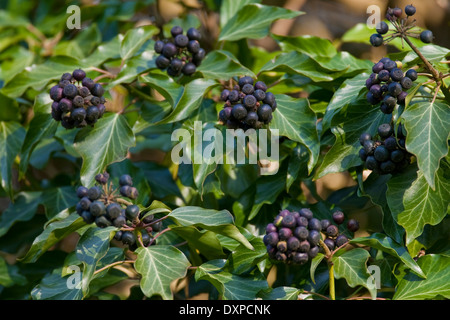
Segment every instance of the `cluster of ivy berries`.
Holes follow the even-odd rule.
[[[174,26],[171,30],[172,39],[156,40],[154,47],[155,52],[160,54],[155,61],[157,67],[162,70],[167,69],[167,74],[174,77],[182,74],[189,76],[195,73],[196,69],[201,63],[207,53],[200,45],[201,33],[195,28],[191,28],[187,30],[186,34],[183,34],[183,29],[179,26]]]
[[[389,30],[389,25],[383,21],[379,22],[376,27],[376,32],[370,36],[370,42],[373,47],[378,47],[398,37],[405,37],[407,36],[416,38],[420,38],[421,41],[428,44],[432,42],[434,38],[432,31],[428,30],[424,30],[419,33],[414,32],[413,29],[415,26],[416,19],[409,21],[409,17],[413,16],[416,12],[416,8],[412,5],[407,5],[404,10],[406,17],[402,18],[403,11],[400,7],[388,8],[386,15],[386,19],[392,24],[395,30],[392,34],[388,34]]]
[[[59,83],[50,89],[50,97],[53,101],[51,108],[51,113],[54,120],[60,121],[62,126],[67,129],[80,128],[90,125],[92,126],[102,117],[105,112],[105,105],[106,100],[103,96],[105,91],[102,85],[87,77],[85,72],[81,69],[77,69],[70,73],[64,73],[61,77]]]
[[[126,173],[119,178],[119,188],[115,189],[111,181],[108,185],[109,174],[106,172],[96,175],[95,179],[97,184],[89,188],[82,186],[78,187],[76,191],[79,201],[76,206],[76,211],[83,219],[88,224],[94,223],[98,228],[105,228],[111,226],[120,228],[115,234],[114,239],[120,241],[131,248],[137,247],[137,241],[135,229],[136,225],[143,226],[146,224],[145,228],[140,228],[139,232],[144,246],[153,244],[151,231],[159,231],[161,224],[157,223],[151,224],[155,221],[153,216],[146,216],[141,220],[140,207],[123,198],[135,200],[138,196],[138,191],[133,185],[132,177]],[[117,189],[121,195],[117,195]]]
[[[241,128],[245,130],[252,128],[259,129],[265,124],[269,124],[273,118],[272,113],[276,110],[277,104],[275,96],[272,92],[267,92],[267,85],[262,81],[255,82],[250,76],[244,76],[238,80],[238,83],[230,90],[225,88],[221,93],[221,100],[225,102],[224,107],[219,113],[219,120],[230,129],[234,129]]]
[[[344,246],[349,240],[347,236],[339,232],[339,225],[343,224],[345,219],[344,213],[339,210],[333,211],[332,222],[328,219],[320,220],[314,217],[313,212],[307,208],[302,208],[301,210],[292,212],[288,210],[281,210],[272,223],[269,223],[266,227],[266,233],[263,238],[263,241],[266,246],[269,258],[273,260],[288,263],[303,265],[316,256],[319,252],[323,252],[323,248],[320,244],[321,239],[331,252],[339,247]],[[352,219],[347,220],[347,229],[352,232],[356,232],[359,228],[358,220]]]
[[[374,138],[368,133],[362,133],[359,140],[362,147],[359,152],[359,157],[364,163],[366,168],[378,174],[394,174],[402,170],[410,164],[412,155],[406,150],[405,146],[406,134],[403,125],[399,123],[397,130],[397,135],[395,135],[395,129],[389,124],[382,124],[378,127],[377,134]]]
[[[380,110],[386,114],[392,114],[397,104],[404,105],[408,94],[407,90],[413,86],[413,82],[417,80],[418,74],[414,69],[410,69],[405,73],[401,70],[402,64],[398,61],[394,61],[386,57],[384,57],[372,66],[372,73],[366,81],[366,87],[369,91],[366,95],[367,101],[372,105],[376,105],[380,104]]]

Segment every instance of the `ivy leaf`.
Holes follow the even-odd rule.
[[[134,265],[136,270],[142,277],[140,283],[141,290],[147,297],[151,297],[154,295],[160,295],[163,299],[168,300],[174,298],[170,289],[171,282],[185,276],[187,272],[187,268],[191,265],[185,255],[179,250],[173,246],[161,245],[156,246],[146,247],[140,247],[134,252],[138,255]]]
[[[389,207],[386,196],[387,187],[387,183],[390,179],[392,175],[379,175],[372,172],[369,176],[363,183],[363,190],[359,189],[357,194],[360,196],[365,196],[369,197],[374,204],[378,205],[381,209],[383,214],[382,223],[383,227],[383,231],[388,235],[396,242],[403,245],[405,231],[395,220]]]
[[[446,161],[441,161],[441,167],[437,172],[435,182],[435,190],[432,189],[421,170],[417,170],[416,166],[412,165],[405,171],[389,180],[388,184],[387,197],[388,204],[397,223],[405,228],[406,232],[406,244],[408,245],[416,238],[421,235],[425,224],[436,225],[442,221],[447,214],[448,207],[450,202],[450,182],[449,178],[450,166]]]
[[[398,283],[393,299],[398,300],[417,300],[432,299],[439,295],[440,295],[447,299],[450,299],[450,273],[448,272],[450,263],[450,257],[441,255],[429,254],[418,259],[417,263],[426,275],[426,279],[421,279],[416,275],[411,273],[404,276]]]
[[[169,228],[176,233],[184,239],[188,241],[188,244],[193,250],[197,250],[209,260],[223,258],[225,255],[221,244],[217,237],[217,234],[211,231],[205,230],[200,231],[196,227],[192,226],[188,226],[184,227],[179,226]]]
[[[110,246],[110,241],[114,235],[113,231],[118,230],[114,227],[100,228],[96,227],[94,228],[90,228],[85,232],[83,234],[78,242],[76,249],[76,256],[84,265],[81,285],[84,297],[87,296],[89,291],[89,285],[92,279],[98,263],[106,254]]]
[[[264,204],[271,204],[275,202],[278,196],[282,192],[286,189],[286,169],[281,169],[277,174],[273,175],[266,175],[257,180],[256,185],[256,193],[253,205],[249,214],[248,220],[254,219]]]
[[[224,268],[226,260],[219,259],[215,260],[212,260],[202,264],[197,269],[195,273],[195,281],[206,280],[212,283],[224,300],[254,300],[259,291],[268,288],[268,283],[260,274],[244,276],[233,274]]]
[[[250,70],[242,65],[237,58],[233,56],[230,52],[219,50],[215,50],[207,54],[205,58],[197,69],[202,74],[204,78],[209,79],[216,79],[227,80],[235,76],[247,75],[252,77],[256,77],[254,73]]]
[[[329,103],[323,118],[323,132],[327,130],[331,126],[331,122],[334,116],[338,113],[345,110],[351,103],[356,103],[359,98],[361,91],[365,90],[364,84],[369,75],[366,73],[362,73],[354,77],[346,80],[345,80],[339,88],[337,89]]]
[[[248,4],[240,9],[223,27],[219,36],[219,41],[227,40],[230,41],[234,41],[242,39],[259,39],[268,35],[270,26],[275,20],[282,19],[291,19],[303,14],[303,12],[290,10],[274,6],[269,6],[258,4]]]
[[[158,33],[158,28],[152,25],[147,25],[141,27],[135,28],[128,31],[127,32],[122,41],[120,49],[120,54],[123,60],[127,60],[133,56],[144,44],[147,40],[151,39],[153,35]]]
[[[258,295],[261,299],[266,300],[298,300],[298,296],[302,291],[299,289],[292,287],[279,287],[275,288],[269,288],[271,289],[261,291]]]
[[[251,268],[261,261],[267,257],[267,248],[260,237],[254,237],[248,241],[252,244],[254,249],[250,250],[241,244],[234,250],[228,258],[225,266],[229,269],[233,271],[234,274],[242,274],[246,272]]]
[[[278,129],[281,136],[285,136],[292,140],[299,142],[307,148],[310,154],[310,158],[308,162],[308,169],[310,174],[318,159],[320,146],[316,125],[317,118],[314,112],[310,109],[308,99],[295,99],[285,95],[276,95],[277,108],[273,115],[273,119],[270,126],[271,129]]]
[[[283,51],[288,52],[293,50],[304,53],[312,57],[320,57],[329,58],[335,56],[338,52],[335,47],[330,40],[314,36],[307,35],[301,36],[294,36],[296,37],[279,35],[271,34],[272,38],[277,42]]]
[[[406,108],[402,115],[405,121],[405,127],[407,132],[406,145],[407,150],[416,156],[419,168],[432,189],[436,188],[435,180],[440,160],[448,154],[448,140],[450,136],[450,109],[447,104],[440,102],[435,102],[432,104],[429,102],[420,102]]]
[[[322,261],[325,257],[326,256],[322,253],[318,253],[311,261],[310,272],[310,276],[313,283],[315,284],[315,272],[318,266]]]
[[[359,248],[347,251],[340,255],[333,255],[332,261],[334,265],[334,274],[337,279],[344,278],[347,282],[350,287],[362,286],[368,289],[373,299],[376,297],[376,288],[370,280],[370,274],[368,273],[366,263],[370,255],[366,250]]]
[[[27,221],[31,220],[34,216],[40,203],[40,198],[43,192],[36,191],[34,192],[21,192],[16,195],[14,202],[11,202],[8,207],[0,216],[0,237],[6,234],[13,224],[20,221]]]
[[[25,138],[25,130],[19,123],[15,122],[6,122],[0,121],[0,170],[1,184],[2,188],[6,191],[10,198],[13,198],[12,179],[12,168],[14,160],[20,151],[20,149]]]
[[[67,284],[70,276],[62,277],[60,269],[55,269],[52,273],[45,276],[37,286],[32,289],[31,294],[32,299],[37,300],[81,300],[83,296],[81,288],[76,287],[71,289]]]
[[[260,72],[267,71],[273,71],[289,73],[289,74],[294,73],[309,78],[315,82],[326,82],[331,81],[340,76],[345,72],[341,71],[331,71],[321,67],[314,59],[305,54],[294,51],[282,53],[272,60],[268,62],[261,68]]]
[[[193,206],[187,206],[185,207],[180,207],[173,210],[168,216],[179,225],[184,226],[198,226],[207,230],[213,231],[213,232],[224,235],[238,241],[253,251],[253,247],[249,242],[239,231],[234,224],[233,218],[229,211],[225,210],[220,210],[220,211]]]
[[[34,115],[28,127],[21,149],[20,154],[19,175],[19,179],[23,178],[28,168],[29,160],[34,149],[42,139],[55,133],[59,123],[53,119],[51,115],[51,100],[48,94],[44,93],[36,97],[33,109]]]
[[[76,194],[75,189],[70,186],[66,186],[64,187],[60,187],[47,190],[44,191],[41,198],[41,202],[46,208],[46,214],[49,219],[52,218],[65,209],[75,206],[79,199]]]
[[[63,239],[68,235],[86,225],[82,218],[76,213],[72,213],[65,219],[53,222],[48,225],[38,237],[36,237],[26,255],[19,260],[25,263],[32,263],[36,262],[39,257],[55,244]]]
[[[80,172],[82,185],[89,187],[94,184],[95,175],[104,171],[109,164],[123,160],[126,156],[129,148],[135,145],[135,137],[125,117],[119,114],[113,113],[107,113],[96,123],[94,128],[85,128],[79,132],[75,138],[74,147],[83,159],[82,167]]]
[[[9,82],[6,86],[1,89],[1,92],[7,96],[16,98],[21,96],[30,87],[41,92],[51,79],[59,79],[63,73],[68,72],[68,70],[73,70],[79,66],[78,60],[65,56],[55,56],[51,57],[42,64],[38,65],[33,65],[21,72]]]
[[[200,107],[204,94],[213,87],[219,85],[216,81],[205,79],[196,79],[188,83],[184,87],[178,84],[172,79],[164,75],[159,75],[155,73],[144,76],[141,77],[141,81],[154,88],[164,96],[169,101],[172,106],[172,110],[169,114],[165,115],[163,119],[156,121],[153,125],[163,124],[177,122],[187,118],[196,110]]]
[[[220,13],[220,27],[222,28],[226,25],[228,21],[234,17],[241,8],[250,3],[259,3],[262,1],[260,0],[237,0],[233,1],[223,1],[221,2]]]
[[[380,233],[375,233],[367,237],[362,237],[353,239],[349,242],[364,245],[383,251],[400,260],[417,275],[425,279],[425,275],[423,272],[408,252],[406,248],[400,245],[387,236]]]

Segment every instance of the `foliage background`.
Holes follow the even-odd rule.
[[[90,184],[95,173],[111,160],[107,157],[93,167],[85,168],[89,151],[73,141],[80,141],[75,132],[66,132],[48,119],[48,105],[45,96],[51,81],[63,73],[85,65],[101,67],[116,75],[114,79],[104,78],[110,84],[108,111],[119,112],[127,105],[137,106],[141,111],[126,113],[127,124],[116,116],[108,118],[125,138],[124,148],[130,147],[125,160],[107,167],[113,174],[129,171],[140,177],[137,182],[141,190],[140,204],[147,205],[158,199],[173,208],[189,205],[215,209],[228,209],[234,216],[236,224],[257,234],[281,207],[311,206],[321,215],[327,215],[331,206],[338,206],[361,223],[361,229],[354,237],[365,237],[384,230],[382,208],[389,204],[370,200],[358,194],[357,170],[353,166],[317,172],[324,157],[334,143],[335,135],[330,128],[332,116],[339,121],[348,114],[332,113],[321,132],[316,132],[315,121],[323,116],[336,90],[347,80],[358,94],[367,75],[358,75],[370,68],[372,62],[386,55],[401,52],[400,46],[373,48],[368,45],[368,31],[354,27],[367,20],[367,5],[378,4],[383,12],[389,6],[404,6],[412,1],[262,1],[266,5],[306,12],[298,17],[294,14],[270,24],[270,34],[256,39],[241,39],[217,42],[227,21],[219,13],[221,1],[67,1],[17,1],[0,3],[0,121],[17,124],[2,128],[9,145],[17,149],[7,152],[18,156],[2,158],[2,186],[0,190],[0,233],[1,269],[4,276],[0,293],[2,299],[29,299],[31,291],[43,277],[56,268],[65,266],[80,238],[79,232],[72,232],[46,250],[40,258],[29,265],[16,260],[25,256],[35,238],[42,233],[44,227],[63,210],[75,204],[74,188],[80,183]],[[183,125],[189,127],[196,118],[214,123],[221,105],[217,101],[220,80],[227,80],[226,76],[259,72],[267,84],[282,79],[273,89],[285,106],[298,106],[298,99],[309,98],[310,106],[302,102],[294,115],[312,134],[284,132],[297,143],[283,144],[281,174],[271,178],[258,177],[256,168],[234,168],[223,166],[205,180],[205,168],[175,167],[170,164],[170,132],[180,124],[176,120],[190,118]],[[202,74],[204,78],[190,84],[185,78],[181,83],[198,89],[185,99],[190,102],[179,106],[180,114],[169,114],[170,104],[163,100],[177,100],[173,92],[182,89],[154,70],[151,38],[157,36],[157,29],[148,28],[148,38],[142,39],[130,33],[130,43],[136,41],[143,46],[136,51],[117,44],[118,34],[125,35],[131,29],[148,25],[160,27],[166,33],[176,24],[201,27],[205,37],[201,44],[209,52],[220,49],[232,53],[236,59],[230,59],[219,51],[212,55]],[[418,26],[433,30],[436,37],[434,43],[443,48],[450,46],[449,27],[449,1],[416,1]],[[131,270],[122,270],[128,275],[118,274],[95,298],[132,297],[142,294],[136,289],[139,279]],[[282,267],[273,267],[267,279],[269,285],[302,286],[310,270],[294,274]],[[71,3],[82,7],[82,31],[66,30],[66,9]],[[292,50],[309,54],[318,73],[307,69],[308,64],[291,65],[298,60],[287,55]],[[336,62],[325,61],[339,51],[350,52],[350,69],[340,69]],[[199,285],[188,294],[202,298],[215,297],[218,293],[201,280]],[[316,35],[313,41],[298,44],[284,36]],[[336,110],[349,108],[350,115],[359,118],[358,109],[350,104],[342,105],[337,98]],[[179,282],[174,290],[179,298],[184,298],[190,286]],[[448,232],[448,219],[443,219],[434,232],[443,236]],[[271,66],[269,60],[281,54],[286,54],[284,63]],[[164,88],[148,90],[132,85],[137,79],[151,87]],[[312,288],[320,292],[327,286],[319,267],[322,282]],[[351,295],[353,289],[343,285],[341,296]],[[277,118],[273,126],[285,127],[283,118]],[[283,174],[295,169],[295,175],[290,181]],[[195,100],[196,95],[208,93],[205,101]],[[379,112],[372,110],[370,115],[382,122]],[[391,274],[385,281],[386,287],[396,279]],[[448,243],[436,252],[448,252]],[[121,70],[121,64],[128,51],[127,63]],[[226,62],[224,69],[209,71]],[[439,293],[447,297],[449,288]],[[360,132],[358,127],[353,133],[356,138]],[[438,57],[448,57],[448,51]],[[425,237],[433,232],[427,229]],[[150,69],[151,75],[142,74]],[[397,231],[387,233],[392,237]],[[367,178],[367,171],[360,175]],[[331,81],[325,78],[331,73]],[[318,158],[311,160],[312,153]],[[91,70],[92,75],[101,75]]]

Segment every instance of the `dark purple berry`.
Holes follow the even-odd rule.
[[[84,71],[80,69],[77,69],[73,71],[72,75],[74,79],[78,81],[82,81],[86,76],[86,75],[85,71]]]
[[[349,219],[347,223],[347,229],[352,232],[355,232],[359,230],[359,222],[357,220],[353,219]]]
[[[343,212],[339,210],[334,212],[333,211],[332,217],[334,222],[339,225],[343,223],[345,218],[345,216]]]

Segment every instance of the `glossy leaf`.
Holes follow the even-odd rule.
[[[163,299],[168,300],[173,298],[173,295],[170,289],[170,285],[173,281],[183,277],[186,275],[187,269],[191,264],[183,253],[173,246],[157,245],[159,246],[144,247],[140,247],[134,252],[138,255],[134,265],[136,270],[142,277],[140,283],[141,290],[147,297],[151,297],[158,294]]]
[[[15,122],[6,122],[0,121],[0,169],[1,185],[11,199],[13,197],[12,180],[12,175],[14,159],[15,159],[19,152],[25,137],[25,130],[19,123]]]
[[[436,188],[434,191],[428,183],[424,175],[416,166],[412,165],[405,172],[394,177],[388,182],[387,200],[394,218],[406,231],[406,245],[410,244],[414,239],[421,235],[426,224],[435,225],[442,221],[447,214],[448,207],[450,200],[449,165],[444,161],[442,161],[442,167],[437,171],[436,178]]]
[[[195,274],[195,280],[206,280],[212,283],[219,292],[220,296],[225,300],[254,300],[259,291],[268,287],[267,281],[263,277],[256,275],[240,276],[242,275],[235,275],[224,269],[225,260],[212,260],[199,266]]]
[[[21,260],[22,262],[27,263],[32,263],[36,262],[38,258],[54,245],[60,241],[73,232],[76,231],[87,224],[82,219],[77,213],[73,213],[65,219],[53,222],[48,225],[38,237],[36,237],[27,253]]]
[[[376,289],[373,284],[370,280],[370,274],[368,273],[366,264],[369,257],[369,253],[365,250],[360,248],[355,248],[357,249],[350,250],[340,255],[334,255],[332,259],[334,266],[334,274],[337,279],[344,278],[347,282],[350,287],[362,286],[366,288],[371,294],[372,298],[376,298]]]
[[[419,102],[408,107],[401,116],[405,119],[405,127],[407,132],[406,145],[406,149],[417,157],[418,165],[426,180],[433,189],[436,187],[435,182],[435,176],[439,166],[440,160],[448,154],[448,140],[450,137],[450,110],[449,105],[440,102],[436,102],[432,104],[428,102]]]
[[[126,156],[129,148],[135,145],[135,137],[125,118],[120,114],[115,114],[107,113],[95,124],[94,128],[85,128],[79,132],[75,139],[74,146],[83,159],[83,164],[80,172],[82,185],[89,187],[93,185],[95,181],[95,175],[105,171],[106,167],[111,163],[123,160]]]
[[[272,22],[279,19],[288,19],[296,17],[304,13],[303,12],[290,10],[279,7],[256,4],[248,4],[240,9],[223,27],[219,36],[219,41],[225,40],[232,41],[243,39],[257,39],[262,38],[268,34]]]
[[[420,258],[417,263],[426,275],[426,279],[422,279],[414,274],[409,274],[401,279],[396,289],[393,299],[398,300],[417,300],[432,299],[437,296],[441,296],[447,299],[450,299],[450,273],[448,272],[450,263],[450,257],[432,254]]]

